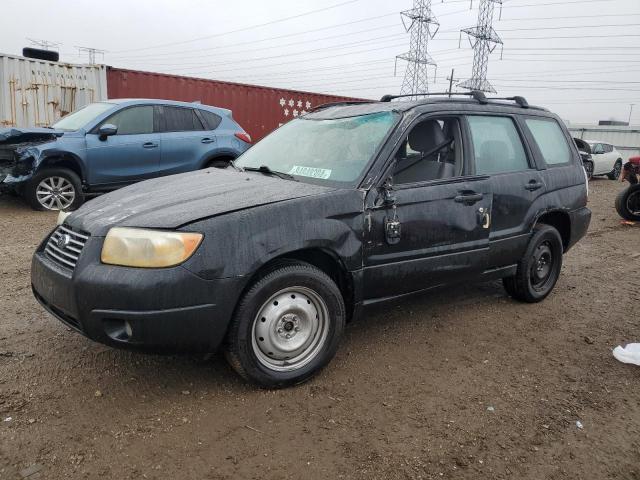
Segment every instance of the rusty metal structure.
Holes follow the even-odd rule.
[[[414,5],[412,9],[401,12],[402,21],[406,31],[410,33],[410,51],[396,57],[396,64],[398,59],[405,60],[407,64],[400,94],[404,95],[411,94],[417,95],[423,93],[428,93],[429,73],[429,67],[437,68],[437,64],[428,52],[429,40],[433,39],[440,27],[431,7],[432,0],[414,0]]]
[[[474,51],[474,60],[471,78],[457,85],[466,89],[493,93],[497,92],[487,79],[488,63],[490,55],[498,45],[503,45],[503,41],[493,27],[494,12],[496,4],[502,5],[502,0],[480,0],[478,22],[476,26],[464,29],[460,32],[466,34]]]
[[[53,62],[16,56],[0,55],[0,127],[42,127],[49,126],[68,113],[89,103],[107,99],[107,67],[96,65],[78,65],[61,62]]]

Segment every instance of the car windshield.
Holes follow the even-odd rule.
[[[353,186],[362,175],[389,132],[396,124],[400,115],[392,111],[377,113],[346,118],[323,120],[300,118],[291,121],[263,139],[242,155],[236,162],[239,167],[248,168],[258,168],[265,166],[274,171],[289,174],[299,181],[332,186]]]
[[[101,102],[99,103],[92,103],[63,117],[59,121],[52,125],[52,128],[67,131],[75,131],[84,127],[99,115],[113,108],[115,106],[111,103]]]

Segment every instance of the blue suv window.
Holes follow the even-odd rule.
[[[160,127],[162,132],[198,131],[204,130],[204,126],[198,117],[194,109],[188,108],[165,106],[161,106],[160,111],[161,118]]]
[[[213,130],[217,128],[223,119],[218,115],[212,112],[204,110],[198,110],[205,123],[208,130]]]
[[[140,106],[123,109],[110,117],[102,124],[112,124],[118,127],[117,135],[122,135],[145,134],[153,133],[154,129],[154,123],[153,114],[154,110],[153,106]]]

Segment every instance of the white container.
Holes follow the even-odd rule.
[[[89,103],[107,99],[107,90],[106,67],[102,65],[80,65],[61,62],[52,62],[10,55],[0,54],[0,127],[42,127],[49,126],[65,115]]]

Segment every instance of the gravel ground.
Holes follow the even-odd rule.
[[[499,282],[445,289],[378,309],[349,326],[336,359],[317,377],[305,385],[282,391],[258,390],[242,382],[220,358],[143,355],[110,349],[85,339],[46,314],[31,296],[29,278],[31,252],[54,225],[55,214],[33,212],[14,197],[0,197],[0,280],[0,479],[42,478],[196,479],[332,479],[505,478],[528,479],[640,479],[640,367],[621,364],[610,355],[615,345],[640,340],[640,256],[638,252],[640,226],[622,226],[612,206],[615,194],[623,185],[598,178],[591,183],[590,206],[594,213],[589,235],[566,256],[561,278],[553,294],[540,305],[518,304],[506,296]]]

